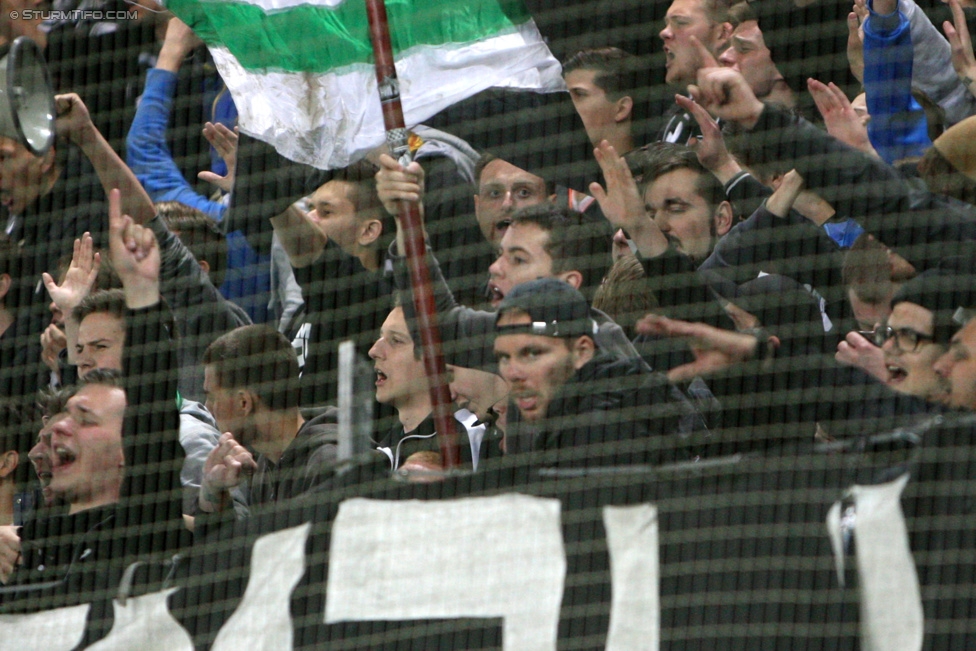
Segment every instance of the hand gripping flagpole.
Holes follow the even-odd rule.
[[[414,305],[421,341],[425,370],[428,378],[438,442],[445,471],[460,466],[459,448],[439,331],[436,321],[436,305],[431,287],[422,223],[418,207],[415,203],[401,202],[399,218],[405,234],[406,260],[410,274]],[[408,145],[408,136],[403,116],[384,0],[366,0],[366,4],[380,98],[387,137],[393,155],[405,168],[412,160]]]

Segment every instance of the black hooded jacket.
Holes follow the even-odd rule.
[[[694,459],[694,441],[679,432],[681,419],[687,415],[690,408],[686,398],[663,374],[650,371],[639,359],[617,359],[603,353],[599,353],[572,376],[558,391],[548,406],[545,419],[538,423],[529,423],[521,420],[516,408],[509,409],[507,445],[525,449],[531,440],[531,451],[544,453],[544,464],[566,466],[597,466],[643,464],[653,465]]]

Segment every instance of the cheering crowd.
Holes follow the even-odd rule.
[[[216,163],[200,177],[219,188],[215,196],[199,195],[174,158],[167,136],[184,68],[203,48],[187,25],[149,9],[151,69],[125,109],[66,91],[56,97],[57,141],[40,156],[9,135],[0,137],[0,197],[6,221],[0,244],[0,572],[8,604],[43,593],[65,602],[117,584],[130,560],[178,552],[224,522],[247,519],[251,510],[305,497],[339,482],[339,343],[349,339],[370,368],[371,437],[357,462],[433,482],[444,468],[408,266],[401,209],[414,205],[423,217],[428,267],[463,471],[478,472],[506,457],[522,454],[528,466],[584,469],[697,462],[737,454],[791,454],[976,411],[976,134],[976,60],[969,34],[974,11],[961,0],[923,9],[912,0],[860,0],[809,25],[824,43],[817,57],[787,36],[810,5],[776,1],[675,0],[666,6],[661,31],[668,99],[662,110],[647,85],[646,58],[607,45],[574,51],[562,62],[566,91],[553,100],[494,88],[469,104],[477,117],[561,103],[585,141],[572,165],[547,165],[548,138],[519,140],[509,133],[483,143],[459,110],[410,129],[411,162],[395,160],[384,147],[344,169],[321,171],[284,160],[234,127],[232,107],[201,126]],[[268,307],[230,289],[237,254],[257,258]],[[2,41],[26,35],[44,47],[52,26],[10,19],[4,6]],[[101,131],[127,123],[124,160]]]

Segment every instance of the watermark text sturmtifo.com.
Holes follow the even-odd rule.
[[[73,22],[80,21],[121,20],[136,20],[140,17],[137,10],[122,11],[80,10],[35,10],[27,9],[22,11],[13,11],[9,12],[9,19],[14,20],[69,21]]]

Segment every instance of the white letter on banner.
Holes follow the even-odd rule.
[[[239,651],[243,649],[250,651],[290,651],[293,646],[293,633],[290,612],[290,602],[291,592],[300,580],[305,571],[305,543],[312,524],[307,524],[263,536],[255,542],[252,554],[251,571],[247,587],[241,603],[219,632],[210,651]]]
[[[914,651],[922,648],[924,617],[917,574],[909,545],[907,529],[900,504],[900,496],[909,478],[908,473],[887,484],[868,486],[854,486],[851,492],[856,506],[855,545],[861,591],[861,624],[863,648],[867,651]]]
[[[627,507],[603,507],[603,520],[607,535],[611,574],[612,596],[611,614],[606,651],[624,651],[634,649],[658,650],[660,637],[659,565],[658,519],[656,506],[647,504]]]
[[[118,600],[113,601],[114,621],[110,633],[103,639],[86,649],[88,651],[130,651],[137,648],[141,651],[194,651],[193,643],[188,633],[169,613],[166,602],[167,597],[179,588],[173,588],[127,599],[124,605]]]
[[[428,619],[468,617],[503,618],[503,650],[508,651],[554,651],[566,568],[558,500],[512,495],[433,502],[421,501],[381,501],[358,498],[342,502],[331,532],[325,622]]]
[[[3,642],[16,640],[15,648],[19,651],[69,651],[78,646],[84,636],[90,603],[76,606],[22,615],[0,615],[0,648],[10,648]]]

